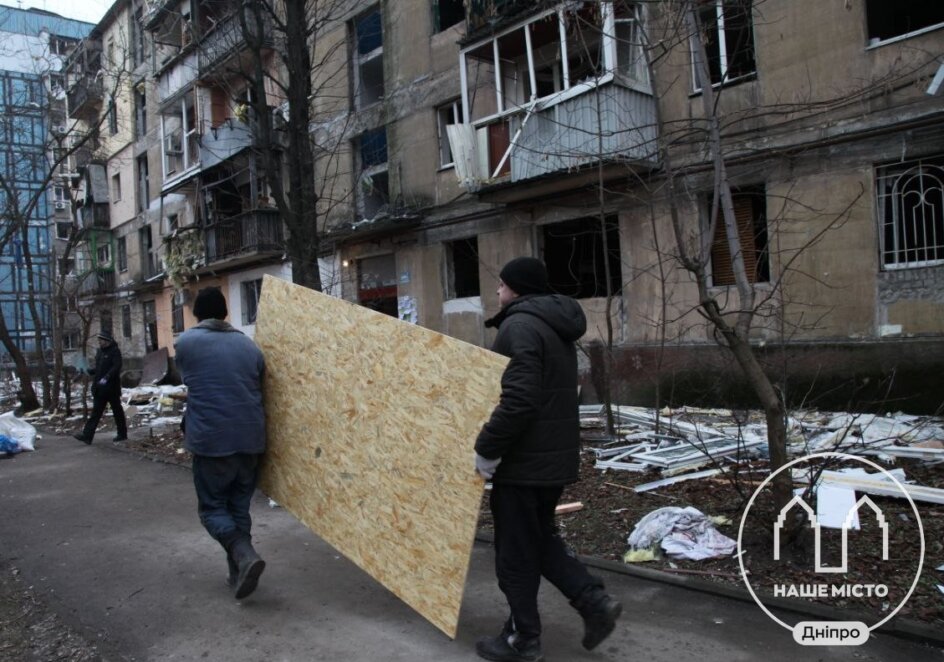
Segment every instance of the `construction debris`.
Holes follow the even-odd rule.
[[[764,462],[769,455],[764,418],[760,412],[689,408],[653,410],[637,407],[613,406],[612,411],[616,435],[592,450],[596,459],[595,468],[605,471],[660,472],[663,479],[636,486],[635,491],[641,493],[690,479],[718,480],[714,476],[750,461],[753,472],[762,471],[756,461]],[[912,459],[931,466],[944,462],[944,418],[898,414],[883,416],[870,414],[830,413],[801,410],[788,418],[788,455],[795,457],[826,451],[873,457],[892,464],[898,458]],[[580,407],[581,425],[585,428],[601,428],[605,426],[606,412],[604,405],[586,405]],[[937,489],[913,487],[921,499],[933,501],[939,497]],[[690,473],[708,464],[709,469]]]

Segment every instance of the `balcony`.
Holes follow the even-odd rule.
[[[240,152],[252,146],[253,142],[252,126],[229,118],[219,126],[210,128],[203,133],[200,143],[199,154],[201,168],[205,170],[231,158]]]
[[[166,67],[160,70],[157,79],[157,94],[159,103],[163,103],[175,97],[184,89],[189,89],[190,85],[197,79],[197,53],[192,51],[178,59],[169,61]]]
[[[85,297],[112,294],[116,289],[116,276],[114,270],[91,270],[81,277],[81,282],[78,289],[79,295]]]
[[[655,108],[655,99],[647,93],[610,83],[546,106],[536,103],[533,109],[515,111],[483,120],[465,128],[465,133],[450,137],[460,179],[469,190],[476,191],[495,186],[507,187],[556,174],[572,179],[575,186],[580,184],[577,172],[586,166],[601,164],[620,164],[625,174],[627,167],[646,170],[657,167]]]
[[[102,45],[100,41],[89,39],[81,44],[71,55],[65,65],[65,73],[70,83],[67,95],[68,113],[71,118],[91,121],[95,119],[100,109],[104,97],[101,73]]]
[[[110,205],[106,202],[104,203],[88,203],[78,209],[82,227],[85,229],[110,229]]]
[[[104,97],[101,77],[89,74],[81,77],[70,88],[67,93],[67,100],[70,118],[89,121],[94,121],[100,111]]]
[[[245,54],[246,46],[238,14],[233,14],[218,24],[201,38],[199,53],[199,72],[201,79],[211,78],[214,73],[225,70],[227,75],[231,75],[231,69],[242,70],[243,66],[234,63],[234,58]],[[274,43],[274,33],[271,22],[271,18],[263,12],[263,41],[264,47],[272,47]]]
[[[488,33],[469,41],[460,52],[460,77],[464,123],[446,126],[459,181],[470,191],[507,189],[535,180],[569,188],[583,186],[588,166],[599,164],[611,171],[656,168],[656,108],[646,65],[641,17],[637,9],[612,2],[523,3],[482,0],[471,7],[470,22],[477,7],[479,19],[491,21]]]
[[[284,250],[284,244],[282,222],[277,210],[273,209],[256,209],[239,214],[210,225],[206,229],[207,265],[224,261],[248,261],[248,258],[256,258],[268,255],[281,254]]]

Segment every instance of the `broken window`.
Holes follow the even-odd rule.
[[[137,178],[137,212],[144,212],[148,210],[150,197],[149,190],[149,182],[148,159],[147,154],[143,154],[136,158]]]
[[[465,16],[465,12],[462,0],[432,0],[435,32],[440,32],[464,20]]]
[[[107,111],[107,118],[110,135],[116,135],[118,132],[118,123],[117,108],[115,99],[111,97]]]
[[[480,296],[479,275],[479,260],[477,244],[477,237],[448,242],[446,246],[446,300]]]
[[[615,31],[617,72],[634,81],[642,83],[648,82],[648,74],[643,39],[643,31],[641,23],[641,10],[636,4],[617,3],[615,13]]]
[[[901,36],[914,34],[932,29],[944,27],[944,4],[938,0],[934,1],[922,0],[897,0],[893,3],[886,0],[866,0],[866,10],[869,41],[870,45]]]
[[[755,68],[751,4],[750,0],[707,0],[699,11],[699,21],[708,62],[709,73],[712,84],[726,83],[755,73]],[[702,88],[696,68],[694,76],[696,90]]]
[[[174,292],[172,299],[172,333],[177,334],[184,332],[184,303],[185,295],[183,290],[178,290]]]
[[[583,218],[543,226],[544,260],[547,266],[549,282],[552,291],[579,299],[620,294],[622,287],[622,280],[618,220],[614,215],[605,218],[605,236],[599,218]],[[609,281],[607,277],[607,267],[609,267]]]
[[[120,173],[115,173],[117,174],[112,175],[111,182],[112,182],[111,191],[112,201],[116,202],[121,200],[122,196],[121,178]]]
[[[262,278],[249,281],[245,281],[241,283],[242,309],[242,325],[255,325],[262,286]]]
[[[126,304],[121,306],[122,328],[122,334],[124,338],[131,338],[132,334],[131,309],[131,304]]]
[[[739,244],[748,282],[753,283],[764,283],[770,281],[768,233],[767,229],[765,192],[763,187],[744,189],[732,193],[735,219],[737,225]],[[732,260],[727,239],[724,221],[720,209],[711,250],[711,278],[713,286],[726,286],[736,284]]]
[[[389,200],[389,187],[387,157],[387,142],[385,126],[363,134],[355,140],[355,151],[357,179],[357,189],[356,200],[358,213],[362,219],[373,219],[384,209]]]
[[[145,349],[146,352],[158,351],[158,335],[156,311],[156,303],[152,300],[142,302],[142,309],[144,325]]]
[[[393,254],[371,257],[358,260],[358,304],[374,310],[395,317],[399,317],[397,294],[396,263]]]
[[[495,107],[498,114],[520,109],[533,98],[545,98],[583,84],[588,89],[602,82],[619,67],[629,72],[638,65],[641,55],[638,13],[635,3],[591,2],[573,2],[559,8],[536,13],[525,25],[511,28],[462,52],[460,65],[467,73],[470,62],[480,64],[475,77],[494,81]],[[463,90],[466,103],[477,101],[469,98],[469,90]],[[621,37],[625,46],[620,52],[617,43]],[[623,57],[624,64],[618,64],[617,56]],[[473,117],[477,110],[470,107]]]
[[[116,243],[117,263],[117,267],[120,272],[127,271],[128,266],[127,251],[127,240],[125,236],[117,238]]]
[[[357,108],[364,108],[382,99],[384,93],[382,14],[378,6],[354,21],[352,30],[355,44],[353,60],[355,72],[354,81],[355,85],[354,94]]]
[[[877,205],[882,247],[882,262],[885,269],[917,267],[944,263],[944,155],[930,158],[881,167],[876,171],[877,189]]]
[[[180,173],[194,166],[199,164],[199,133],[196,118],[196,110],[193,90],[189,90],[180,101],[171,105],[161,116],[161,126],[163,146],[162,159],[165,180],[172,175]]]
[[[133,97],[135,116],[135,138],[140,139],[146,137],[147,131],[146,92],[146,87],[144,81],[140,81],[135,87]]]
[[[437,127],[439,144],[440,160],[440,167],[448,167],[453,165],[453,157],[449,142],[446,126],[460,123],[460,102],[456,100],[437,109]]]

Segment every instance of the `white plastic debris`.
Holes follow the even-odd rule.
[[[639,521],[628,539],[628,544],[634,549],[648,549],[659,543],[669,557],[694,560],[725,557],[733,554],[736,548],[736,542],[717,531],[708,517],[696,508],[664,507],[649,513]]]

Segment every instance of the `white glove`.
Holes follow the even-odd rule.
[[[502,459],[501,457],[494,459],[487,459],[475,452],[475,468],[478,474],[486,480],[490,480],[493,476]]]
[[[99,385],[103,386],[107,385],[108,381],[107,378],[103,378],[98,381]]]

